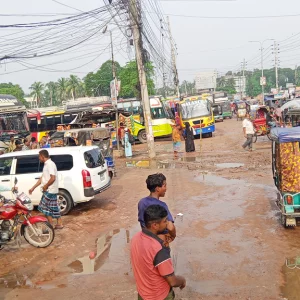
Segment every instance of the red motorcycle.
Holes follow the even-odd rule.
[[[36,247],[44,248],[50,245],[54,238],[54,229],[48,222],[47,218],[40,216],[31,216],[30,212],[33,210],[33,205],[29,197],[23,193],[18,194],[18,190],[16,187],[17,179],[15,179],[15,185],[12,190],[16,200],[9,200],[0,195],[0,249],[6,244],[19,238],[19,232],[23,236],[28,243]],[[17,226],[22,223],[21,227]],[[22,216],[24,220],[20,220]]]

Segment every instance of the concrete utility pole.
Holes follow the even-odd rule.
[[[298,82],[298,69],[297,71],[298,67],[296,64],[295,69],[295,86],[297,86]]]
[[[264,77],[263,60],[263,44],[267,41],[274,41],[274,39],[267,39],[261,42],[262,41],[249,41],[253,43],[256,42],[254,43],[258,43],[260,44],[261,58],[261,71],[262,73],[261,77]],[[261,84],[262,90],[262,95],[263,105],[264,103],[264,84]]]
[[[245,89],[245,76],[246,62],[244,57],[242,64],[242,97],[246,96],[245,95],[244,93]]]
[[[129,9],[134,41],[139,78],[141,89],[141,93],[144,115],[144,122],[146,130],[148,151],[149,155],[149,158],[153,158],[156,156],[155,151],[152,124],[150,106],[150,99],[149,99],[147,83],[146,78],[146,73],[144,68],[144,64],[142,54],[142,42],[140,30],[141,21],[140,21],[137,4],[137,0],[129,0]]]
[[[163,79],[163,96],[166,97],[166,82],[165,65],[165,59],[163,55],[162,61],[162,65]],[[162,50],[164,56],[164,37],[163,28],[164,30],[163,26],[162,19],[160,20],[161,26],[161,32],[162,46]]]
[[[119,139],[118,133],[119,125],[118,107],[117,102],[118,95],[117,86],[117,82],[115,66],[114,55],[113,43],[112,36],[112,31],[110,31],[111,50],[112,58],[112,71],[114,83],[114,94],[116,102],[115,108],[116,110],[116,117],[115,115],[116,121],[116,132],[117,146],[117,150],[120,150]]]
[[[172,39],[171,27],[169,19],[169,17],[167,17],[169,33],[171,48],[172,61],[173,65],[174,78],[176,89],[177,97],[179,97],[180,98],[179,83],[178,73],[176,63],[176,55],[173,42]]]
[[[279,86],[278,81],[278,45],[276,41],[274,41],[274,47],[275,63],[275,72],[276,82],[276,86],[277,92],[279,92],[278,90]]]

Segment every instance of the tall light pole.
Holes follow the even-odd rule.
[[[261,58],[261,68],[262,76],[260,77],[264,77],[263,60],[263,44],[267,41],[274,41],[274,39],[266,39],[263,41],[250,41],[248,42],[254,43],[258,43],[260,44]],[[262,91],[263,105],[264,103],[264,86],[263,81],[261,85],[262,87]]]
[[[112,67],[112,73],[114,82],[113,89],[114,99],[111,100],[115,103],[112,104],[115,106],[116,112],[115,119],[116,117],[116,127],[115,125],[116,131],[117,148],[118,152],[120,149],[118,132],[119,126],[119,120],[118,109],[117,100],[118,96],[117,83],[116,71],[115,67],[114,52],[113,44],[112,31],[110,30],[109,29],[111,47],[111,51]],[[105,34],[107,30],[107,26],[105,26],[102,32],[104,34]]]

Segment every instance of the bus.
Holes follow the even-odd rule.
[[[30,133],[29,132],[29,127],[27,119],[26,108],[17,98],[11,95],[0,94],[0,146],[1,150],[5,150],[8,146],[8,144],[11,135],[14,135],[16,139],[19,138],[23,138],[27,137]]]
[[[59,124],[68,124],[72,122],[78,115],[78,111],[66,111],[60,107],[51,107],[47,108],[31,109],[27,111],[27,115],[31,136],[36,138],[39,142],[47,133],[56,131]]]
[[[212,134],[215,130],[215,122],[212,109],[212,103],[208,100],[203,100],[201,96],[197,96],[195,97],[191,97],[185,98],[177,104],[178,112],[179,113],[180,125],[184,128],[187,121],[194,130],[194,135],[199,135],[200,133],[212,137]]]
[[[128,99],[118,99],[118,103],[117,105],[118,109],[123,110],[131,114],[133,117],[137,122],[141,122],[142,116],[143,118],[142,114],[143,114],[141,101],[135,98],[132,98]]]
[[[166,137],[172,135],[172,126],[174,123],[174,118],[162,102],[159,96],[150,96],[150,103],[151,119],[153,135],[155,137]],[[144,118],[142,104],[140,100],[134,98],[132,99],[121,100],[118,104],[118,109],[123,109],[128,112],[131,113],[134,119],[134,125],[133,136],[137,139],[142,143],[147,143],[147,137],[145,128],[144,123]]]

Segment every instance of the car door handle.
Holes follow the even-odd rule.
[[[8,179],[4,180],[1,181],[3,182],[10,182],[10,180]]]
[[[35,179],[40,179],[40,177],[36,177]]]

